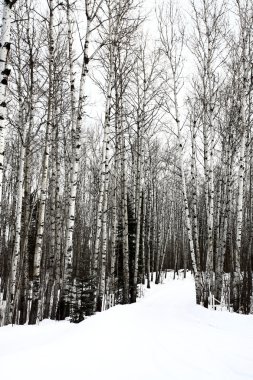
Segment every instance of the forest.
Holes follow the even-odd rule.
[[[252,138],[253,116],[253,4],[251,0],[187,0],[183,8],[180,1],[166,0],[157,2],[141,0],[3,0],[1,16],[0,63],[0,326],[11,324],[35,324],[43,319],[81,321],[89,316],[118,304],[135,303],[140,294],[140,285],[155,286],[168,269],[191,271],[194,277],[197,304],[216,309],[222,308],[242,314],[250,314],[253,309],[252,286],[253,224],[253,143]]]

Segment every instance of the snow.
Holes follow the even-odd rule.
[[[44,321],[36,326],[8,326],[0,328],[0,378],[6,380],[47,380],[83,380],[186,380],[234,380],[253,379],[253,316],[240,315],[232,313],[207,310],[195,304],[194,283],[190,277],[185,280],[167,278],[162,285],[152,285],[152,289],[145,291],[145,297],[140,299],[136,304],[115,307],[89,318],[78,325],[67,322]]]

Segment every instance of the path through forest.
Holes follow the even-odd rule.
[[[178,279],[174,281],[167,278],[162,285],[152,285],[152,290],[144,290],[146,296],[133,305],[118,306],[90,318],[78,325],[62,322],[43,321],[39,326],[8,326],[0,328],[0,357],[1,379],[8,380],[50,380],[54,379],[67,380],[179,380],[187,379],[202,380],[234,380],[253,379],[253,317],[225,312],[214,312],[195,305],[193,281],[190,277],[186,280]]]

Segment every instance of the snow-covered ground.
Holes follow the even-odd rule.
[[[253,316],[247,316],[208,310],[194,304],[194,286],[192,278],[186,280],[178,279],[174,281],[168,279],[161,285],[153,285],[151,290],[145,290],[145,297],[135,304],[115,307],[107,311],[98,314],[77,325],[66,322],[43,321],[39,326],[9,326],[0,328],[0,379],[7,380],[116,380],[210,380],[236,380],[253,379]]]

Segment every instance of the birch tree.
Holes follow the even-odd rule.
[[[13,7],[17,0],[6,0],[3,2],[2,17],[1,39],[0,56],[0,70],[1,74],[0,89],[0,128],[0,213],[1,211],[2,188],[3,174],[4,153],[5,145],[6,122],[7,110],[7,100],[8,94],[7,90],[8,86],[8,82],[11,71],[9,64],[9,58],[11,46],[11,26],[13,15]]]
[[[235,255],[234,261],[235,283],[233,287],[234,293],[234,307],[237,311],[239,308],[239,295],[241,264],[241,244],[242,234],[243,212],[244,186],[245,168],[246,146],[248,132],[248,127],[246,110],[247,106],[247,95],[249,91],[250,63],[250,57],[247,52],[249,51],[250,27],[252,16],[252,5],[250,9],[248,1],[244,2],[238,1],[237,3],[239,16],[240,28],[240,34],[239,41],[241,52],[240,59],[242,63],[240,77],[241,99],[240,104],[240,117],[239,124],[241,139],[240,138],[239,157],[238,186],[237,210],[236,233],[236,242],[234,255]]]
[[[196,261],[196,257],[193,239],[191,217],[189,208],[185,174],[183,151],[184,142],[182,138],[180,116],[179,112],[178,95],[182,85],[181,83],[182,61],[182,51],[184,43],[184,31],[181,24],[176,24],[180,22],[178,12],[171,2],[167,9],[160,8],[159,13],[159,30],[162,49],[163,52],[169,65],[172,77],[171,86],[168,82],[171,93],[170,99],[173,107],[173,112],[170,111],[170,106],[165,107],[169,111],[177,127],[177,135],[180,167],[182,183],[182,189],[185,213],[185,221],[188,233],[189,244],[193,270],[195,277],[197,296],[197,302],[201,302],[200,293],[201,283]]]
[[[52,122],[52,103],[54,94],[53,91],[53,72],[52,74],[54,58],[54,34],[53,30],[55,5],[54,0],[50,0],[49,5],[49,25],[48,29],[49,49],[49,62],[48,77],[49,81],[48,86],[48,99],[47,118],[45,140],[45,149],[43,155],[41,184],[40,191],[40,197],[38,221],[38,226],[35,249],[34,260],[33,283],[33,296],[29,322],[30,324],[34,324],[38,318],[42,318],[41,312],[40,275],[43,239],[44,233],[45,213],[48,188],[48,177],[50,161],[49,161],[51,146]]]
[[[63,319],[70,315],[70,303],[71,283],[73,256],[73,238],[76,204],[77,180],[79,169],[80,157],[82,124],[85,95],[85,86],[88,73],[88,66],[90,61],[89,48],[90,40],[92,31],[96,28],[96,18],[103,1],[96,2],[96,0],[92,1],[88,0],[85,3],[86,25],[82,67],[79,89],[79,94],[76,107],[76,113],[73,107],[74,100],[72,99],[72,116],[74,116],[74,121],[75,125],[72,129],[74,138],[74,145],[72,154],[72,158],[70,180],[70,192],[68,204],[68,209],[67,232],[66,238],[65,261],[63,295],[61,298],[60,319]],[[73,86],[73,79],[71,76],[71,86]]]

